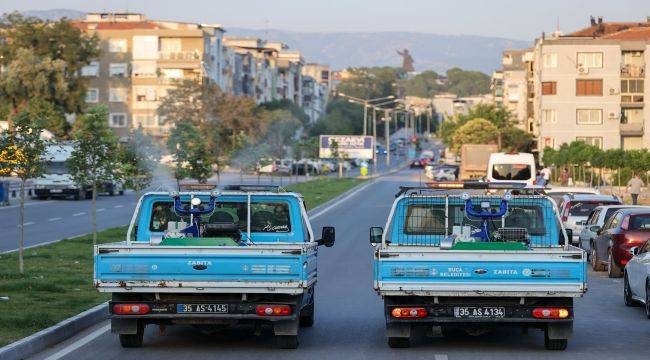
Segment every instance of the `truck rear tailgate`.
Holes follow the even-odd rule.
[[[546,248],[527,251],[482,251],[442,250],[430,247],[400,246],[393,246],[382,249],[376,253],[375,264],[375,289],[382,295],[464,296],[539,296],[580,297],[586,290],[586,264],[584,252],[579,249]]]
[[[95,285],[100,291],[114,292],[257,292],[300,293],[316,280],[314,247],[306,244],[284,244],[238,247],[189,247],[141,246],[100,245],[95,248]]]

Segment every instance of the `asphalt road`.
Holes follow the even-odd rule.
[[[427,337],[424,332],[416,332],[410,349],[391,349],[386,345],[382,301],[372,290],[372,250],[368,241],[368,228],[373,225],[384,225],[397,186],[419,181],[419,172],[406,170],[395,175],[384,177],[312,221],[315,231],[326,225],[336,226],[337,242],[333,248],[323,249],[319,255],[319,280],[316,290],[316,322],[313,328],[301,329],[299,350],[275,350],[271,329],[266,329],[259,337],[254,335],[251,328],[234,328],[206,335],[191,327],[171,326],[162,334],[153,325],[147,328],[144,347],[137,349],[122,349],[117,338],[108,331],[108,321],[102,322],[38,356],[33,359],[106,359],[169,360],[210,358],[227,359],[393,359],[397,357],[412,359],[569,359],[648,359],[650,343],[650,320],[645,319],[641,308],[628,308],[623,305],[621,279],[608,279],[604,273],[590,273],[589,291],[585,297],[577,300],[574,338],[569,341],[568,349],[562,353],[544,350],[542,332],[535,329],[524,335],[518,328],[503,328],[489,334],[475,337],[465,336],[455,338]]]
[[[91,232],[91,200],[74,201],[70,199],[30,200],[26,203],[24,228],[25,232],[25,246],[28,247],[86,234]],[[131,191],[127,191],[125,195],[107,196],[99,195],[97,201],[97,224],[99,230],[129,224],[139,195]],[[0,229],[2,233],[0,240],[0,253],[17,249],[18,245],[19,229],[18,225],[19,211],[17,201],[13,201],[11,206],[0,207]],[[270,176],[241,175],[237,173],[223,173],[220,178],[219,185],[240,184],[265,184],[286,185],[311,179],[311,177],[299,176],[286,177]],[[163,177],[152,186],[152,190],[174,191],[175,181]],[[387,170],[383,155],[378,162],[377,171],[383,172]],[[346,175],[355,176],[359,174],[359,169],[353,169]],[[393,157],[391,168],[397,167],[397,163]],[[336,176],[336,173],[330,173],[329,176]],[[215,176],[211,181],[218,181]],[[403,155],[400,159],[404,161]]]

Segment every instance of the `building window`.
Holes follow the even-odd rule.
[[[557,54],[555,53],[546,53],[548,54],[543,54],[543,68],[557,68]]]
[[[597,52],[581,52],[577,54],[577,67],[594,68],[603,68],[603,53]]]
[[[542,82],[542,95],[556,95],[557,93],[557,82],[553,81],[554,82]]]
[[[88,65],[84,66],[81,70],[81,76],[95,77],[99,75],[99,69],[100,65],[98,61],[93,61]]]
[[[161,38],[160,41],[160,52],[165,53],[177,53],[181,52],[181,39],[179,38]]]
[[[86,103],[97,103],[99,100],[99,90],[96,88],[89,88],[86,93],[85,100]]]
[[[133,36],[133,59],[145,59],[154,60],[158,58],[158,36]]]
[[[643,93],[644,91],[644,81],[641,79],[624,79],[622,80],[621,81],[621,93]]]
[[[110,88],[109,93],[109,101],[112,102],[126,102],[127,91],[126,88]]]
[[[582,125],[593,125],[602,124],[602,116],[603,114],[601,109],[578,109],[576,119],[577,124]]]
[[[602,145],[603,139],[602,137],[576,137],[576,141],[579,141],[584,142],[589,145],[596,146],[602,149]]]
[[[643,141],[643,136],[633,137],[632,136],[628,137],[626,136],[621,138],[623,150],[637,150],[644,149],[645,147]]]
[[[135,121],[138,126],[141,126],[145,128],[156,127],[158,126],[157,117],[156,119],[155,115],[149,114],[137,114],[139,115],[135,115]]]
[[[589,80],[576,80],[576,96],[603,96],[603,79],[591,79]]]
[[[125,39],[109,39],[109,52],[114,53],[123,53],[127,52],[127,40]]]
[[[156,101],[158,100],[155,88],[140,87],[135,89],[135,100],[138,102],[152,101]]]
[[[171,79],[180,79],[184,78],[183,69],[161,69],[161,75],[166,78]]]
[[[111,63],[109,66],[109,75],[113,77],[125,77],[127,72],[127,64],[125,63]]]
[[[126,120],[126,116],[128,116],[124,113],[111,113],[109,116],[109,123],[110,127],[126,127],[127,125]]]
[[[557,123],[557,110],[553,109],[544,109],[546,110],[542,110],[542,122],[544,123],[553,124]]]
[[[133,77],[140,77],[144,78],[146,77],[150,78],[153,77],[157,77],[157,67],[155,61],[133,61],[132,64],[132,73]]]

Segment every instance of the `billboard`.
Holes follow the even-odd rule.
[[[349,135],[321,135],[319,141],[319,158],[332,158],[332,143],[335,142],[338,146],[339,156],[350,159],[372,159],[374,153],[373,136]]]

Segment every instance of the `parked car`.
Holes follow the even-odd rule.
[[[274,173],[278,175],[283,175],[287,176],[292,174],[292,168],[293,160],[289,159],[277,159],[279,160],[275,160],[275,169]]]
[[[601,271],[607,268],[609,277],[617,278],[622,276],[623,270],[632,256],[631,248],[639,246],[647,241],[650,236],[650,209],[631,208],[619,210],[608,220],[598,232],[598,235],[593,243],[592,260],[592,265],[596,271]]]
[[[643,244],[637,247],[633,247],[630,249],[634,256],[629,261],[625,267],[624,272],[624,300],[626,306],[634,306],[640,303],[644,305],[646,318],[650,319],[650,239]]]
[[[307,159],[302,159],[292,164],[292,174],[297,175],[304,175],[308,174],[315,175],[320,175],[321,171],[319,164],[311,160]]]
[[[497,182],[523,182],[529,185],[535,185],[536,166],[533,154],[529,153],[523,153],[514,152],[510,153],[493,153],[489,156],[487,171],[487,180],[492,183]]]
[[[435,152],[432,150],[422,150],[420,154],[420,158],[427,158],[431,160],[431,161],[435,161]]]
[[[597,236],[597,232],[614,213],[619,210],[629,208],[643,208],[643,206],[625,205],[608,205],[604,206],[600,206],[596,207],[587,220],[583,221],[582,225],[583,227],[579,235],[579,246],[585,250],[591,256],[592,243]]]
[[[387,151],[385,147],[381,145],[376,145],[375,148],[375,153],[377,154],[381,154],[386,155],[387,153]]]
[[[578,194],[565,194],[562,198],[558,207],[560,211],[562,221],[567,229],[571,229],[573,234],[571,241],[572,245],[578,245],[579,241],[579,235],[584,226],[583,221],[587,220],[589,216],[596,207],[606,205],[618,205],[622,204],[621,200],[617,197],[612,195]]]
[[[552,188],[545,190],[545,194],[553,199],[558,206],[564,195],[571,194],[600,194],[599,190],[594,188],[586,187],[552,187]]]

